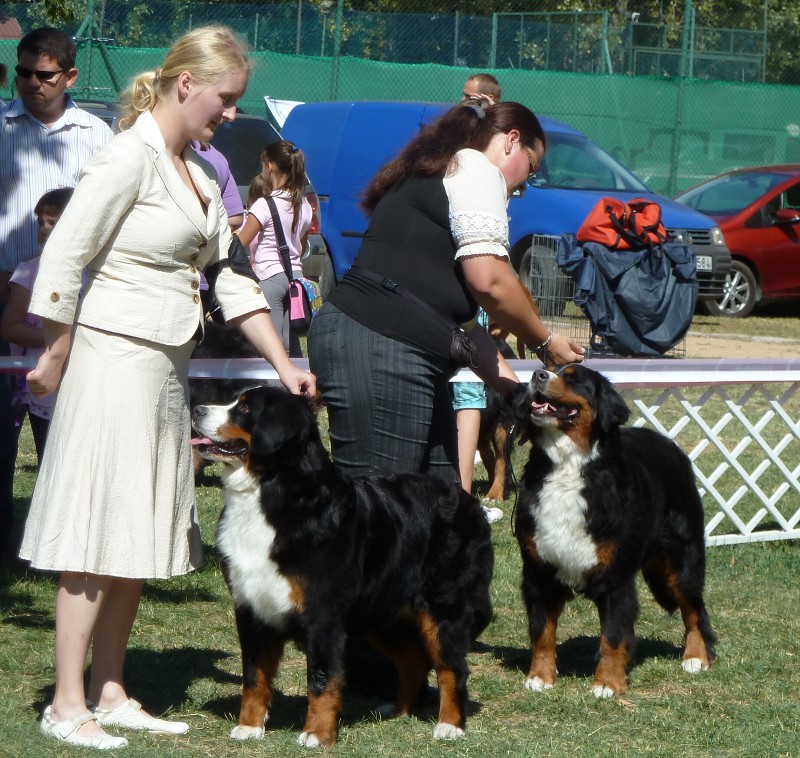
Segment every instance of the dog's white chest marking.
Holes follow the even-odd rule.
[[[259,481],[243,468],[226,470],[223,475],[225,510],[217,535],[217,547],[227,560],[232,595],[236,605],[248,605],[260,620],[274,628],[280,629],[284,627],[287,615],[292,609],[291,586],[270,557],[270,550],[275,537],[275,531],[267,522],[261,509]]]
[[[556,577],[565,584],[578,590],[582,587],[584,573],[598,564],[596,546],[586,528],[587,502],[580,492],[584,485],[580,467],[594,454],[581,454],[569,438],[560,434],[555,438],[548,441],[542,446],[556,465],[555,470],[545,479],[533,514],[536,525],[535,543],[541,559],[557,568]]]

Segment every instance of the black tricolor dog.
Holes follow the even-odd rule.
[[[670,613],[680,609],[686,631],[683,669],[692,673],[707,669],[713,657],[714,636],[703,599],[705,573],[704,516],[690,461],[674,442],[650,429],[621,427],[629,418],[629,408],[606,377],[582,365],[569,365],[554,372],[535,370],[529,386],[515,396],[515,412],[523,430],[533,443],[521,483],[515,526],[523,561],[522,591],[528,614],[533,659],[524,686],[537,692],[554,686],[556,679],[556,627],[565,603],[578,591],[592,600],[599,610],[601,629],[599,658],[592,689],[597,698],[623,694],[635,639],[634,625],[639,609],[634,577],[640,569],[657,602]]]
[[[197,447],[205,458],[228,463],[223,472],[224,508],[218,528],[217,543],[234,603],[244,669],[243,694],[239,722],[230,735],[239,739],[263,736],[274,678],[286,640],[295,640],[307,654],[309,708],[299,743],[311,747],[335,743],[344,677],[343,652],[348,633],[361,633],[396,664],[401,682],[394,707],[400,715],[411,712],[425,686],[429,669],[435,669],[440,692],[439,719],[432,736],[451,739],[464,735],[468,672],[466,656],[471,643],[489,623],[492,613],[489,589],[494,562],[489,527],[478,501],[457,487],[430,476],[410,474],[350,479],[337,472],[323,446],[310,402],[275,388],[259,387],[247,390],[228,406],[198,406],[193,411],[193,425],[204,438]]]

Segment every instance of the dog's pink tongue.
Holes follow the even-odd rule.
[[[213,444],[211,440],[205,437],[194,437],[190,440],[192,445],[199,445],[204,444],[208,445]]]

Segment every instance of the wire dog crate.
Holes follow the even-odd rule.
[[[575,290],[573,280],[561,271],[557,263],[557,254],[560,237],[548,235],[533,235],[530,250],[529,278],[527,284],[539,309],[541,319],[552,331],[565,335],[589,350],[591,341],[591,323],[573,299]],[[686,356],[686,344],[684,339],[668,351],[664,357],[671,358],[682,358]],[[622,357],[604,352],[591,352],[591,357]]]

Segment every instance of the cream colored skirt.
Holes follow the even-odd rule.
[[[45,450],[26,525],[20,556],[43,570],[83,572],[130,578],[164,578],[184,574],[202,565],[202,546],[195,504],[188,403],[188,365],[194,341],[175,348],[80,326],[75,329],[69,362],[59,390]]]

